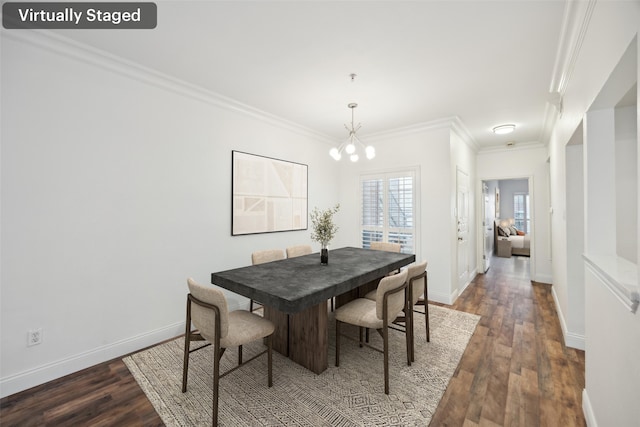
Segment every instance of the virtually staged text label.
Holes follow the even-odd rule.
[[[3,4],[3,28],[8,29],[151,29],[156,28],[157,20],[157,7],[155,3],[148,2],[140,3],[81,3],[45,3],[41,2],[29,3],[8,2]]]

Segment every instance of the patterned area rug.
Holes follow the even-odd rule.
[[[478,323],[479,316],[430,305],[431,342],[426,342],[424,316],[416,313],[416,361],[407,367],[403,332],[390,330],[390,395],[384,395],[383,355],[367,347],[359,348],[357,342],[341,337],[340,367],[335,367],[335,326],[331,321],[329,339],[330,344],[328,369],[318,376],[274,351],[273,361],[273,388],[267,388],[266,356],[260,357],[221,379],[219,424],[225,426],[335,426],[428,425],[443,394]],[[191,354],[187,392],[183,394],[181,390],[183,339],[179,338],[125,358],[125,363],[167,426],[207,425],[211,423],[212,411],[212,346]],[[228,349],[222,358],[221,371],[225,370],[237,363],[237,349]],[[243,354],[245,361],[265,347],[261,343],[244,346]],[[371,344],[382,349],[382,338],[375,331],[371,335]],[[357,338],[357,329],[345,327],[345,332]]]

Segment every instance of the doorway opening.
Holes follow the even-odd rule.
[[[482,257],[484,273],[491,267],[492,259],[499,258],[531,257],[531,253],[533,232],[532,228],[533,224],[532,216],[533,210],[530,178],[519,178],[482,180],[482,205],[483,252]],[[531,263],[527,262],[527,271]]]

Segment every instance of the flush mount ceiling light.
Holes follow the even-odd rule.
[[[373,159],[375,156],[375,148],[371,146],[365,146],[356,135],[356,133],[362,125],[354,126],[354,109],[359,105],[356,103],[350,103],[347,107],[351,109],[352,117],[350,127],[345,124],[345,128],[349,131],[349,135],[346,141],[343,142],[340,146],[332,148],[329,153],[337,162],[341,159],[343,151],[347,153],[352,162],[357,162],[359,159],[358,151],[363,151],[368,159]]]
[[[505,125],[500,125],[495,127],[492,129],[495,134],[499,134],[501,135],[510,133],[514,131],[516,126],[513,124],[503,124]]]

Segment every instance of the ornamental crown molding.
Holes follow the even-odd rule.
[[[363,137],[369,141],[378,141],[385,139],[403,137],[424,132],[438,130],[447,130],[455,132],[474,152],[479,152],[479,146],[467,128],[458,116],[453,116],[429,121],[392,129],[377,132],[364,135]]]
[[[3,39],[11,39],[38,47],[136,80],[230,111],[236,112],[324,143],[333,144],[334,140],[327,135],[225,96],[218,93],[147,67],[108,52],[63,36],[48,30],[8,31],[3,29],[1,35]]]
[[[579,1],[566,1],[557,51],[549,91],[550,100],[545,107],[543,126],[540,138],[544,145],[547,145],[556,122],[562,115],[562,108],[563,98],[569,84],[582,48],[593,12],[597,0]]]

